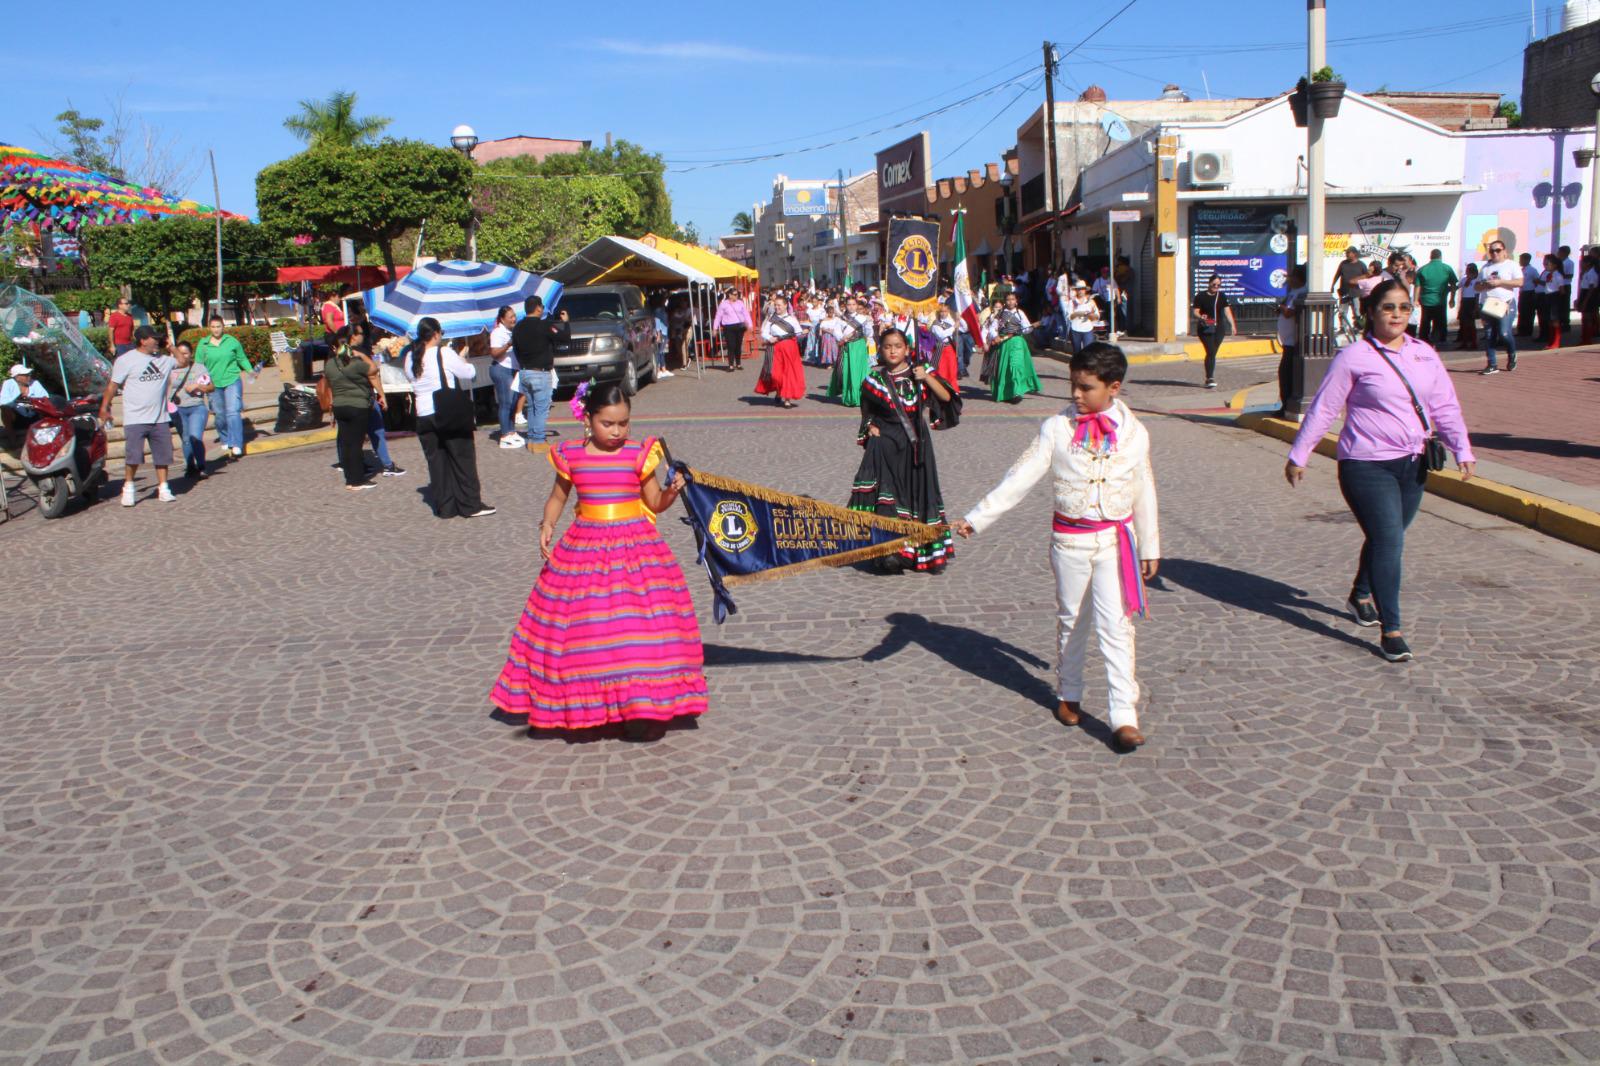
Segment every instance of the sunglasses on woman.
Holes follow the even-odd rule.
[[[1389,314],[1401,313],[1409,315],[1413,309],[1413,304],[1409,303],[1401,303],[1387,302],[1379,305],[1379,310],[1384,313]]]

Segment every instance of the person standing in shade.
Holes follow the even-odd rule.
[[[1478,267],[1476,263],[1466,263],[1462,274],[1460,292],[1461,298],[1457,316],[1458,330],[1457,349],[1470,350],[1477,348],[1476,328],[1478,305]]]
[[[131,349],[134,345],[133,335],[136,323],[129,312],[131,302],[125,297],[118,297],[114,309],[106,313],[107,326],[110,334],[114,358]]]
[[[1570,246],[1561,245],[1558,249],[1557,254],[1563,279],[1560,309],[1557,322],[1563,332],[1570,332],[1570,310],[1573,304],[1573,284],[1578,279],[1576,275],[1576,265],[1572,257]]]
[[[375,402],[381,407],[384,403],[377,365],[365,354],[351,345],[351,328],[346,327],[338,332],[332,342],[333,350],[324,365],[324,378],[328,383],[332,396],[332,413],[336,427],[337,452],[347,491],[360,491],[374,487],[366,472],[362,447],[371,411]]]
[[[1453,268],[1443,262],[1441,250],[1436,248],[1431,251],[1428,262],[1416,272],[1414,294],[1421,306],[1419,337],[1436,348],[1443,344],[1448,335],[1448,308],[1455,305],[1458,279]]]
[[[417,336],[403,368],[413,387],[418,437],[428,465],[433,510],[437,518],[493,516],[496,509],[483,504],[476,464],[474,427],[448,427],[436,420],[438,391],[456,388],[464,381],[469,392],[476,369],[443,339],[439,321],[427,316],[417,323]]]
[[[1540,342],[1546,350],[1561,348],[1563,324],[1567,317],[1567,286],[1559,255],[1551,254],[1544,257],[1544,271],[1541,277],[1541,328],[1537,331]]]
[[[1532,254],[1525,252],[1518,255],[1518,262],[1522,272],[1523,280],[1518,297],[1518,319],[1515,331],[1516,336],[1522,338],[1531,338],[1539,299],[1541,271],[1532,261]]]
[[[253,374],[254,370],[239,340],[224,332],[224,322],[220,315],[213,314],[209,320],[209,335],[201,340],[195,351],[195,358],[205,368],[215,387],[210,398],[218,432],[226,453],[234,459],[244,455],[244,435],[242,417],[243,375]]]
[[[1195,294],[1191,305],[1196,334],[1200,337],[1204,350],[1205,389],[1217,388],[1215,374],[1218,352],[1225,336],[1238,331],[1233,311],[1227,296],[1222,290],[1220,277],[1213,273],[1204,290]]]
[[[1508,259],[1504,242],[1494,238],[1488,245],[1489,262],[1485,264],[1479,273],[1476,284],[1479,317],[1483,326],[1483,344],[1488,364],[1480,373],[1486,376],[1498,373],[1496,345],[1504,345],[1507,357],[1507,371],[1515,371],[1517,363],[1517,352],[1513,330],[1516,316],[1517,294],[1522,284],[1522,271]]]
[[[545,318],[543,299],[536,295],[527,297],[524,304],[525,316],[512,330],[512,346],[520,371],[520,384],[528,400],[528,428],[526,439],[530,450],[544,450],[551,397],[556,383],[556,374],[553,361],[556,345],[570,343],[571,337],[567,313],[562,310],[555,322]]]
[[[168,483],[168,469],[172,460],[172,434],[168,409],[171,373],[177,364],[172,357],[159,353],[157,332],[149,326],[140,326],[133,333],[134,347],[116,358],[101,401],[99,417],[102,422],[110,420],[112,400],[120,389],[123,397],[123,425],[125,437],[125,474],[120,501],[125,508],[136,504],[136,478],[148,444],[151,461],[156,470],[158,483],[157,499],[162,502],[175,502],[175,497]]]
[[[1337,449],[1339,486],[1365,537],[1347,605],[1358,626],[1381,626],[1381,653],[1394,663],[1414,657],[1403,635],[1400,600],[1404,535],[1419,508],[1428,472],[1422,458],[1429,437],[1437,437],[1454,452],[1464,480],[1474,475],[1475,461],[1455,390],[1435,349],[1405,332],[1412,305],[1402,283],[1389,279],[1374,289],[1367,308],[1370,332],[1337,353],[1315,395],[1289,453],[1284,475],[1291,487],[1301,484],[1312,452],[1336,417],[1344,418]]]
[[[1307,281],[1304,267],[1298,264],[1289,268],[1286,295],[1279,303],[1277,325],[1278,340],[1282,351],[1278,368],[1278,387],[1280,402],[1278,417],[1286,417],[1290,385],[1291,368],[1297,355],[1299,338],[1300,317],[1307,297]]]
[[[514,308],[507,306],[499,309],[489,340],[491,363],[489,368],[497,404],[499,447],[507,450],[523,446],[524,440],[515,430],[513,415],[519,375],[513,344],[513,329],[517,323]]]
[[[319,312],[320,320],[327,334],[331,336],[335,335],[346,326],[346,318],[336,291],[328,294],[324,299]]]
[[[178,431],[185,465],[185,476],[197,480],[207,478],[204,434],[209,414],[206,399],[215,388],[205,368],[195,361],[192,347],[188,341],[180,340],[174,346],[176,366],[172,376],[172,418]]]
[[[730,371],[742,369],[742,355],[745,336],[752,324],[748,307],[737,290],[729,290],[717,307],[713,322],[713,328],[720,331]]]
[[[1067,323],[1072,353],[1081,351],[1094,341],[1095,330],[1102,325],[1101,300],[1094,299],[1084,282],[1080,280],[1073,285],[1068,302]]]
[[[1357,328],[1358,306],[1362,296],[1357,283],[1368,275],[1368,269],[1361,263],[1359,250],[1354,247],[1347,247],[1333,279],[1333,289],[1337,294],[1339,302],[1339,331],[1353,334]]]

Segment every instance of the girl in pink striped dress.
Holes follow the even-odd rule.
[[[693,605],[680,567],[655,526],[655,515],[671,506],[683,486],[681,473],[663,490],[654,476],[663,454],[657,440],[629,441],[630,403],[617,384],[591,386],[582,401],[588,440],[563,442],[548,453],[557,475],[540,526],[540,549],[546,561],[511,639],[508,659],[490,695],[491,703],[508,713],[527,716],[530,729],[583,729],[621,721],[632,736],[675,717],[701,715],[707,704],[702,645]],[[553,548],[555,525],[574,486],[578,493],[576,518]]]

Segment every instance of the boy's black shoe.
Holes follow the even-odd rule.
[[[1384,635],[1381,639],[1382,654],[1389,662],[1400,662],[1412,660],[1413,654],[1406,641],[1399,635]]]
[[[1352,595],[1347,602],[1347,606],[1357,624],[1364,627],[1371,627],[1379,624],[1380,618],[1375,606],[1370,600],[1363,601]]]

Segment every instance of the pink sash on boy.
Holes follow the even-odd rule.
[[[1142,577],[1130,518],[1117,521],[1104,521],[1081,518],[1071,518],[1055,513],[1053,523],[1054,533],[1081,535],[1116,528],[1118,536],[1119,574],[1126,614],[1145,616],[1146,608]]]

